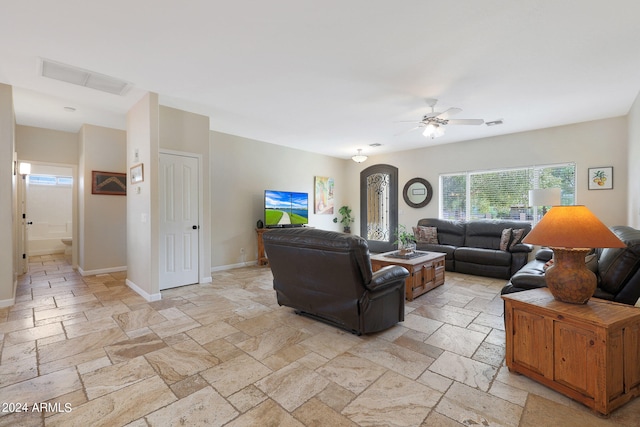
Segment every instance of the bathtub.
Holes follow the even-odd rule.
[[[71,221],[65,224],[51,224],[42,222],[40,223],[35,223],[29,226],[27,248],[28,256],[33,256],[61,253],[65,253],[71,249],[61,241],[63,239],[71,239],[72,235]]]

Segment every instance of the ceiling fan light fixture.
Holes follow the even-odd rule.
[[[423,133],[425,137],[433,139],[434,138],[444,135],[445,131],[444,127],[434,123],[430,123],[425,126],[425,129]]]
[[[361,163],[367,160],[368,157],[365,155],[361,154],[362,149],[358,149],[357,152],[358,152],[356,155],[352,156],[352,160],[357,163]]]

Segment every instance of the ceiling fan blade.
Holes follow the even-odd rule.
[[[403,135],[403,134],[411,132],[422,127],[425,127],[422,125],[420,125],[413,128],[406,130],[400,132],[395,134],[394,136],[396,136]]]
[[[459,113],[462,111],[460,108],[450,108],[448,109],[442,113],[438,114],[438,116],[437,117],[445,120],[449,117]]]
[[[425,119],[437,117],[445,113],[443,112],[432,112],[425,114],[423,120]]]
[[[451,119],[449,120],[448,120],[447,124],[456,125],[480,125],[484,123],[484,119]]]

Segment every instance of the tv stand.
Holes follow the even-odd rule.
[[[256,228],[258,244],[258,259],[257,261],[259,266],[268,265],[269,263],[268,258],[266,257],[263,240],[263,234],[273,229],[271,228]]]

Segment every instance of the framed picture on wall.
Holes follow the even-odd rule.
[[[333,214],[334,210],[334,178],[315,176],[315,183],[314,206],[314,214]]]
[[[136,184],[144,181],[143,166],[142,162],[139,164],[135,165],[130,168],[131,184]]]
[[[92,171],[92,194],[103,195],[126,195],[126,173],[121,173],[97,171]]]
[[[613,167],[598,167],[594,168],[588,168],[588,190],[602,190],[613,189]]]

